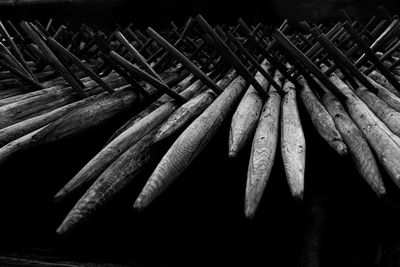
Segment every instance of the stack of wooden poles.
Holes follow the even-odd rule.
[[[76,32],[63,24],[56,28],[51,18],[45,26],[38,22],[0,23],[1,44],[0,59],[1,71],[0,110],[0,163],[4,161],[15,152],[75,135],[112,120],[123,112],[129,111],[132,117],[117,130],[93,157],[55,196],[55,201],[60,202],[86,190],[58,228],[56,233],[64,234],[75,228],[108,203],[154,161],[159,162],[134,203],[134,209],[143,209],[155,200],[191,163],[208,144],[224,121],[231,120],[229,139],[229,157],[236,157],[247,145],[251,145],[245,193],[245,217],[252,218],[256,212],[269,178],[279,143],[289,191],[298,200],[303,199],[306,144],[297,106],[300,101],[305,107],[317,132],[339,155],[352,158],[355,167],[375,194],[382,197],[386,192],[381,173],[383,169],[400,187],[400,34],[400,22],[398,16],[392,16],[381,6],[378,14],[364,24],[343,11],[346,20],[327,25],[310,25],[306,22],[292,23],[285,21],[278,28],[260,23],[252,26],[239,19],[237,25],[220,25],[213,27],[200,15],[188,19],[181,28],[171,22],[171,28],[160,34],[150,27],[144,32],[130,24],[126,27],[118,26],[112,33],[105,33],[94,25],[83,24]]]

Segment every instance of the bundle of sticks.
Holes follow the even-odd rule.
[[[0,163],[19,150],[76,135],[111,120],[123,112],[130,111],[131,118],[117,130],[93,157],[55,196],[55,201],[60,202],[86,190],[58,228],[56,233],[65,234],[78,226],[115,197],[154,161],[158,163],[133,205],[140,210],[148,206],[175,181],[207,145],[220,128],[224,121],[231,120],[228,157],[236,157],[247,146],[251,146],[245,193],[245,216],[251,219],[255,215],[269,178],[279,143],[289,190],[295,199],[302,200],[304,193],[304,185],[306,145],[297,105],[300,101],[306,109],[317,132],[339,155],[351,157],[357,170],[376,195],[383,196],[386,192],[381,173],[382,169],[400,186],[400,71],[399,38],[400,22],[397,16],[392,16],[381,6],[378,14],[364,24],[344,13],[346,19],[335,24],[310,25],[306,22],[290,23],[286,20],[278,28],[260,23],[253,26],[240,19],[237,25],[219,25],[212,27],[201,15],[189,18],[181,28],[172,23],[170,29],[160,34],[150,27],[144,32],[130,24],[125,28],[119,25],[110,33],[105,33],[93,25],[82,24],[79,30],[74,32],[63,24],[56,30],[51,18],[45,27],[38,21],[0,24],[2,40],[0,57],[2,88],[0,92],[1,125],[0,134]]]

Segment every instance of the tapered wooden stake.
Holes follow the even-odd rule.
[[[200,79],[215,92],[218,94],[222,92],[221,88],[218,87],[213,80],[212,80],[203,72],[188,59],[168,42],[156,32],[151,28],[149,27],[146,32],[157,42],[166,50],[172,55],[183,65],[191,71],[194,75]]]

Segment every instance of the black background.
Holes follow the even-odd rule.
[[[372,266],[380,247],[384,253],[383,258],[398,262],[399,254],[394,254],[399,247],[400,202],[398,189],[388,177],[384,177],[389,193],[386,199],[378,199],[355,170],[350,159],[338,156],[316,133],[304,108],[299,104],[306,141],[306,180],[304,201],[296,202],[290,195],[278,149],[274,167],[258,212],[252,221],[245,219],[243,209],[249,147],[236,159],[228,159],[227,152],[230,116],[207,147],[193,163],[166,192],[144,211],[136,213],[132,205],[155,163],[112,202],[80,228],[64,238],[56,237],[55,230],[79,196],[57,205],[51,200],[54,194],[96,154],[110,136],[132,113],[124,114],[109,123],[84,134],[59,142],[34,148],[17,154],[0,167],[0,248],[3,255],[25,256],[36,255],[53,260],[71,261],[111,262],[139,266],[176,266],[245,264],[249,266],[300,266],[310,232],[314,224],[316,211],[323,222],[320,232],[320,254],[323,266]],[[116,22],[123,24],[133,20],[139,28],[149,24],[161,27],[171,19],[182,24],[187,16],[202,13],[212,22],[230,22],[241,16],[250,21],[281,22],[284,18],[317,20],[339,18],[338,7],[344,7],[353,15],[369,17],[379,3],[371,1],[265,1],[248,0],[236,5],[226,1],[126,1],[49,5],[3,9],[4,17],[45,19],[50,13],[58,22],[69,21],[78,24],[82,19],[108,27]],[[385,6],[392,12],[396,11],[394,1],[385,1]]]

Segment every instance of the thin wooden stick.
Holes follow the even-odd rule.
[[[80,97],[86,97],[86,95],[80,85],[76,81],[69,73],[68,71],[62,64],[59,60],[53,53],[46,45],[44,42],[35,31],[31,28],[27,22],[23,21],[20,24],[21,27],[29,36],[41,49],[48,59],[50,63],[66,80],[77,93]]]
[[[68,58],[97,83],[105,90],[108,92],[112,93],[115,91],[105,82],[95,73],[79,60],[76,56],[66,49],[54,39],[52,37],[48,37],[47,40],[49,44],[61,54],[66,57]]]
[[[374,64],[391,84],[399,91],[400,89],[400,84],[397,80],[382,63],[371,50],[368,46],[348,23],[344,23],[344,27],[349,34],[353,37],[355,42],[356,42],[363,51],[368,59],[372,61]]]
[[[122,57],[114,51],[111,51],[109,55],[111,59],[115,60],[117,62],[123,66],[125,68],[136,75],[140,77],[147,82],[167,94],[180,103],[185,103],[186,101],[187,100],[172,90],[165,84],[147,73],[138,68],[128,61]]]
[[[280,44],[289,52],[306,66],[327,88],[341,100],[343,101],[347,99],[347,97],[330,81],[328,77],[323,74],[319,68],[314,65],[312,61],[311,61],[288,40],[279,30],[275,30],[273,35]]]
[[[219,51],[230,64],[235,68],[242,77],[249,81],[251,85],[255,88],[262,98],[265,99],[268,97],[265,90],[262,87],[248,71],[242,64],[239,59],[230,49],[216,33],[201,15],[197,15],[196,20],[202,29],[213,38],[217,47]]]
[[[196,66],[180,52],[175,48],[167,41],[151,28],[149,27],[146,32],[157,42],[166,50],[172,55],[183,65],[191,71],[194,75],[200,79],[211,89],[218,94],[222,92],[221,88],[215,84],[215,82],[211,79],[202,71]]]

